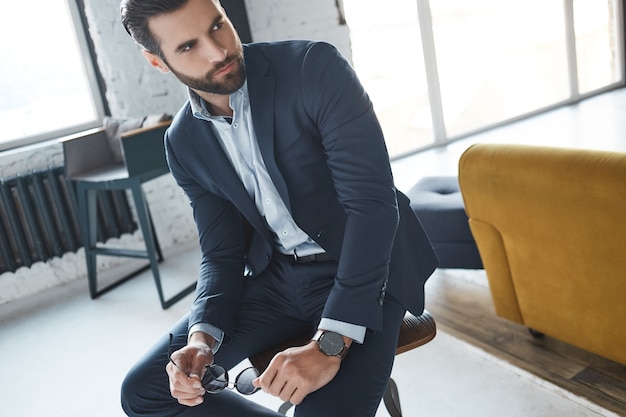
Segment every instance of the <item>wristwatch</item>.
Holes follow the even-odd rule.
[[[320,350],[328,356],[336,356],[342,359],[347,355],[348,350],[348,346],[344,343],[342,335],[338,333],[330,331],[322,330],[318,330],[312,340],[317,342]]]

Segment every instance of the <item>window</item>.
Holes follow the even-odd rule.
[[[578,88],[580,93],[584,94],[621,81],[622,73],[621,69],[622,63],[619,52],[622,48],[620,39],[620,12],[617,8],[617,3],[613,1],[598,2],[597,0],[574,0],[573,7],[573,16],[576,40],[576,49],[578,76]]]
[[[569,97],[568,67],[563,10],[563,0],[528,0],[513,3],[500,0],[478,0],[470,2],[430,1],[443,113],[447,136],[454,136],[540,109],[565,100]]]
[[[416,0],[394,0],[387,2],[376,0],[343,0],[345,13],[350,32],[353,65],[369,95],[384,131],[390,155],[398,154],[410,149],[426,146],[432,142],[433,135],[427,78],[421,43]]]
[[[393,159],[430,146],[445,144],[457,138],[560,105],[575,102],[580,99],[624,84],[623,63],[623,30],[621,2],[617,0],[530,0],[521,1],[499,0],[390,0],[386,2],[375,0],[342,0],[351,36],[354,66],[373,102],[385,134],[390,155]]]
[[[34,2],[13,2],[10,13],[2,13],[0,17],[0,50],[3,56],[0,65],[0,150],[7,149],[76,132],[99,124],[103,114],[101,98],[95,79],[75,2],[63,0],[39,0]]]

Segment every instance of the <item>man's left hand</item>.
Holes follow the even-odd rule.
[[[313,341],[303,346],[290,348],[277,354],[272,360],[265,371],[254,381],[254,385],[261,388],[265,392],[296,405],[300,404],[308,394],[315,391],[329,383],[339,371],[341,359],[335,356],[328,356],[320,351],[317,342]]]

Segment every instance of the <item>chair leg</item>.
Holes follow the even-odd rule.
[[[77,187],[77,205],[79,220],[79,226],[81,231],[85,256],[90,296],[93,300],[99,295],[97,283],[97,269],[95,248],[97,239],[97,196],[95,191],[89,190],[83,187],[79,184]]]
[[[162,256],[160,248],[156,239],[156,235],[147,203],[145,200],[143,191],[139,182],[132,187],[132,193],[134,200],[138,218],[146,247],[147,254],[162,308],[166,309],[181,299],[195,289],[195,283],[185,288],[181,291],[173,296],[168,300],[165,299],[161,282],[158,263]]]
[[[288,410],[293,406],[293,404],[289,402],[285,402],[279,407],[278,412],[279,413],[283,415],[287,415]]]
[[[147,210],[149,220],[155,247],[158,262],[162,262],[164,258],[158,238],[154,224],[151,214],[149,210]]]
[[[151,213],[147,204],[141,185],[138,185],[141,199],[142,203],[142,207],[141,215],[138,208],[138,216],[143,215],[147,217],[150,227],[152,238],[153,243],[154,241],[154,249],[156,253],[158,262],[162,262],[164,258],[158,238]],[[133,197],[135,201],[135,205],[137,206],[137,197],[135,193],[136,188],[133,188]],[[143,225],[142,227],[142,234],[143,232]],[[144,233],[144,240],[146,237]]]
[[[155,244],[155,235],[153,232],[152,222],[149,220],[150,216],[148,207],[144,197],[143,191],[139,182],[132,187],[132,193],[134,200],[137,214],[144,240],[148,257],[162,307],[165,308],[164,303],[165,303],[163,291],[161,283]]]
[[[402,417],[399,395],[396,383],[391,377],[390,379],[387,388],[383,397],[384,404],[391,417]]]
[[[134,201],[139,225],[145,242],[145,251],[110,247],[97,245],[98,237],[98,201],[97,191],[78,181],[76,185],[76,202],[79,226],[82,237],[82,242],[85,253],[90,298],[94,299],[132,278],[149,267],[152,271],[160,302],[163,309],[167,309],[195,289],[195,283],[188,286],[167,300],[165,299],[161,282],[158,264],[163,260],[162,250],[158,241],[153,221],[140,184],[138,180],[129,187]],[[100,289],[97,282],[97,265],[96,258],[98,254],[108,256],[120,256],[140,258],[145,258],[149,259],[149,264],[130,274]]]

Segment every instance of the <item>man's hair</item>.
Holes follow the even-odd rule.
[[[148,51],[162,57],[162,52],[158,41],[149,29],[148,23],[149,19],[159,15],[173,12],[181,8],[186,4],[188,0],[122,0],[120,5],[121,21],[128,34],[139,44]]]

